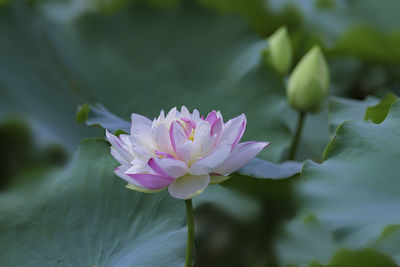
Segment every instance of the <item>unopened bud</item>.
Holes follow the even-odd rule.
[[[290,76],[287,88],[287,98],[290,105],[294,108],[301,111],[318,112],[321,107],[323,102],[329,91],[330,80],[328,67],[321,50],[318,46],[314,46],[299,62]]]
[[[268,48],[265,52],[265,57],[268,63],[271,64],[274,69],[280,73],[284,74],[288,72],[291,66],[292,60],[292,49],[289,37],[287,31],[286,27],[282,26],[268,38]]]

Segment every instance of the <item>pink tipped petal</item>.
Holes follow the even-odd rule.
[[[232,149],[237,145],[243,135],[245,129],[246,123],[246,115],[242,114],[230,120],[225,124],[221,138],[222,141],[227,141],[232,147]]]
[[[232,151],[235,148],[241,139],[245,130],[247,122],[247,120],[245,116],[243,116],[243,119],[239,127],[239,130],[235,139],[234,140],[233,144],[232,145]]]
[[[152,122],[152,121],[147,118],[143,116],[138,114],[132,113],[131,118],[132,122],[131,127],[131,134],[143,135],[144,134],[149,134],[151,130]]]
[[[207,175],[196,176],[190,175],[186,175],[175,180],[168,188],[169,193],[175,198],[184,199],[189,199],[201,194],[208,185],[210,181],[210,177],[207,173]]]
[[[181,177],[182,176],[186,173],[188,169],[186,164],[183,162],[179,160],[166,158],[159,159],[155,158],[153,158],[149,160],[148,165],[157,173],[164,176],[169,176],[175,178]]]
[[[160,189],[169,185],[174,181],[174,178],[168,176],[164,176],[155,174],[126,174],[130,177],[137,183],[146,188],[155,190]]]
[[[113,155],[115,158],[114,154],[118,153],[122,159],[123,158],[126,162],[131,162],[129,161],[133,160],[133,155],[126,150],[122,141],[116,136],[110,133],[106,130],[106,137],[110,144],[111,144],[115,151]]]
[[[118,176],[123,179],[129,183],[133,184],[137,186],[140,186],[140,184],[139,184],[126,174],[126,172],[130,167],[130,165],[121,165],[114,169],[114,173]]]
[[[186,141],[187,140],[185,132],[181,124],[176,121],[173,121],[172,123],[169,131],[170,139],[172,146],[173,149],[176,153],[177,149],[177,146],[179,146],[183,145]]]
[[[217,114],[215,110],[214,110],[210,112],[207,116],[205,120],[209,122],[211,126],[212,125],[217,121],[217,118],[218,120]]]
[[[231,149],[230,145],[222,145],[213,152],[202,158],[196,162],[190,167],[189,172],[190,174],[195,175],[202,175],[214,172],[214,170],[220,166],[229,156]]]
[[[170,176],[156,163],[154,158],[151,158],[148,162],[148,166],[152,169],[158,174],[162,176]]]
[[[266,142],[260,142],[253,141],[249,142],[239,143],[236,147],[231,153],[228,159],[220,166],[214,172],[223,175],[227,175],[239,169],[245,165],[260,153],[264,148],[270,144]]]

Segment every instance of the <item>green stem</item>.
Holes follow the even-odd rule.
[[[192,267],[192,256],[193,252],[195,235],[194,216],[193,210],[192,201],[191,199],[187,199],[186,201],[185,199],[187,218],[188,236],[186,254],[185,263],[185,267]]]
[[[296,155],[296,153],[301,136],[302,130],[304,123],[306,113],[302,111],[301,111],[297,114],[299,114],[299,117],[297,122],[296,131],[290,147],[288,160],[294,160]]]

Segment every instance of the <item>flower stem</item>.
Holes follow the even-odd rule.
[[[306,113],[302,111],[301,111],[297,114],[299,114],[298,120],[297,122],[296,131],[291,144],[289,152],[288,160],[294,160],[296,155],[296,153],[301,136],[302,131],[304,123]]]
[[[185,267],[192,267],[192,256],[193,252],[195,235],[194,216],[193,210],[192,201],[191,199],[187,199],[186,201],[185,199],[187,217],[188,237],[187,241],[187,245],[185,263]]]

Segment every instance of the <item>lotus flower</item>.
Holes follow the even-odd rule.
[[[132,114],[131,134],[122,134],[118,137],[106,131],[106,136],[111,145],[111,154],[121,165],[114,170],[115,174],[128,182],[127,188],[142,192],[158,192],[168,187],[169,192],[173,197],[181,199],[189,199],[203,192],[208,185],[222,182],[229,178],[229,174],[239,169],[255,157],[255,156],[270,143],[254,141],[239,143],[245,130],[246,124],[246,118],[244,114],[234,118],[225,123],[220,112],[213,111],[209,113],[205,119],[199,113],[196,109],[191,114],[184,105],[180,112],[174,107],[166,116],[162,110],[159,116],[152,121],[145,117],[137,114]]]

